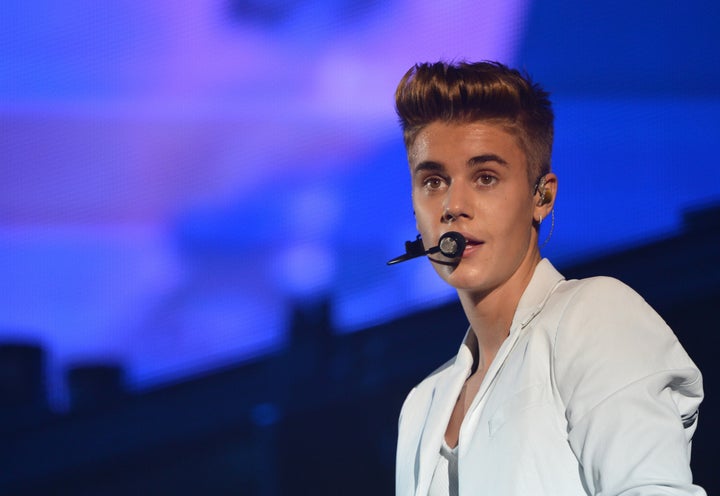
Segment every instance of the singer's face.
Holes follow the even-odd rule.
[[[480,121],[472,123],[432,123],[422,130],[408,149],[412,186],[412,195],[417,224],[426,248],[437,245],[440,236],[449,231],[458,231],[468,239],[467,247],[458,263],[446,264],[432,263],[440,276],[456,289],[485,295],[513,279],[531,273],[539,258],[536,229],[532,226],[536,203],[528,176],[526,157],[516,138],[498,124]],[[447,262],[451,261],[438,254],[430,258]]]

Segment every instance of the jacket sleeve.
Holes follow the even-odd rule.
[[[691,442],[696,427],[698,407],[703,397],[701,374],[667,325],[638,294],[613,278],[594,278],[582,282],[566,307],[558,325],[554,356],[554,371],[558,391],[566,407],[569,443],[580,463],[585,485],[590,494],[607,496],[682,495],[705,495],[703,489],[693,484],[689,463]]]

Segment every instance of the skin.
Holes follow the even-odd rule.
[[[459,231],[469,240],[460,262],[446,259],[441,255],[432,258],[442,263],[432,263],[440,277],[455,288],[476,339],[477,349],[473,351],[477,368],[468,379],[460,395],[446,432],[446,440],[451,447],[457,444],[459,428],[488,368],[508,334],[515,309],[541,258],[538,246],[537,222],[551,213],[557,186],[557,177],[551,173],[545,176],[545,202],[529,181],[527,159],[516,138],[499,124],[479,121],[470,123],[434,122],[422,129],[407,150],[412,183],[412,196],[418,229],[427,248],[436,245],[440,236],[449,231]]]

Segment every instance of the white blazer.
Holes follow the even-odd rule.
[[[496,355],[459,430],[458,494],[491,496],[664,495],[705,495],[703,489],[693,484],[689,466],[691,440],[696,427],[698,407],[703,397],[701,374],[667,325],[636,292],[615,279],[603,277],[568,281],[545,259],[538,266],[519,303],[508,336]],[[457,356],[428,377],[410,392],[400,413],[395,493],[399,496],[426,496],[451,413],[474,361],[470,350],[477,347],[474,334],[469,330]]]

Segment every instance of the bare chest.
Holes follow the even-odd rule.
[[[474,399],[478,392],[486,371],[479,370],[466,381],[459,395],[450,418],[445,434],[445,440],[450,448],[454,448],[458,443],[460,427]]]

